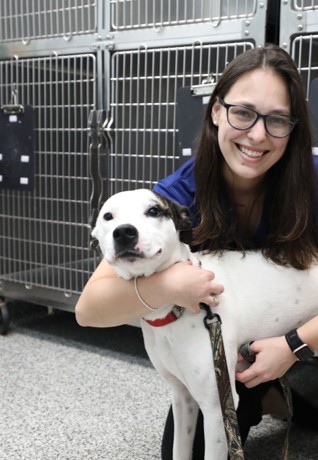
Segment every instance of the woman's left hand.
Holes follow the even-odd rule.
[[[236,372],[235,379],[242,383],[248,388],[254,387],[262,383],[282,377],[297,360],[295,356],[291,351],[284,336],[279,337],[269,338],[253,342],[250,346],[251,351],[256,354],[256,360],[250,367],[245,370]],[[239,353],[238,358],[238,363],[244,362],[244,359]]]

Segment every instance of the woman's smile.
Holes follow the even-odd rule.
[[[242,144],[237,143],[235,144],[239,150],[243,155],[244,159],[246,157],[248,157],[248,159],[260,159],[264,155],[269,152],[269,150],[259,149],[254,148],[254,147],[242,145]]]

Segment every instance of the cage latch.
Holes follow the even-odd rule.
[[[16,115],[24,113],[24,106],[18,103],[17,92],[17,91],[14,87],[11,92],[11,98],[9,102],[9,104],[3,105],[2,104],[1,109],[5,115]]]
[[[199,96],[201,97],[206,96],[210,96],[212,93],[216,84],[216,83],[212,75],[210,75],[205,79],[201,81],[203,82],[199,85],[195,85],[191,86],[191,92],[192,96]]]

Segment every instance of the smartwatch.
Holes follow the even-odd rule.
[[[285,335],[286,340],[291,350],[295,355],[299,361],[305,361],[313,357],[314,356],[314,352],[309,348],[307,344],[302,341],[298,335],[297,330],[293,329]]]

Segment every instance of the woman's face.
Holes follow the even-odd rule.
[[[268,134],[265,129],[264,120],[260,118],[252,128],[242,131],[236,129],[230,126],[227,120],[227,110],[217,101],[212,108],[212,122],[218,126],[218,137],[219,145],[225,161],[224,176],[232,183],[236,179],[247,184],[258,183],[269,169],[283,156],[290,136],[283,138],[275,138]],[[278,114],[291,115],[291,104],[287,88],[283,79],[271,70],[257,69],[245,74],[236,81],[224,98],[225,103],[242,105],[253,109],[262,114]]]

